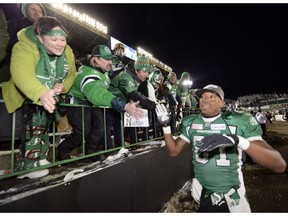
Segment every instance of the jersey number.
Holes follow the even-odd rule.
[[[205,136],[194,136],[194,140],[193,141],[196,154],[195,153],[196,157],[195,160],[200,163],[205,164],[209,162],[209,160],[208,153],[206,152],[203,153],[203,157],[199,157],[198,150],[199,149],[196,144],[200,142],[204,137]],[[225,147],[219,147],[219,157],[220,158],[216,159],[216,165],[219,166],[230,166],[231,162],[227,157],[225,149]]]

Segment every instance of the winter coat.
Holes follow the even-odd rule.
[[[84,104],[88,105],[90,103],[95,106],[107,106],[111,108],[111,102],[116,96],[111,93],[108,89],[110,82],[110,80],[108,76],[108,72],[101,72],[101,68],[94,68],[84,65],[79,68],[79,72],[71,89],[68,94],[73,97],[73,104]]]
[[[30,40],[25,33],[27,28],[21,30],[18,34],[19,42],[16,43],[12,51],[10,71],[11,71],[11,80],[2,83],[2,92],[6,107],[9,113],[13,112],[17,109],[22,106],[23,102],[28,98],[35,104],[42,105],[40,101],[40,96],[49,90],[36,78],[36,67],[38,62],[40,58],[40,54],[38,49],[35,43]],[[67,61],[68,65],[68,74],[63,83],[65,90],[64,94],[69,91],[74,81],[76,74],[75,58],[72,50],[69,45],[67,45],[65,51]]]

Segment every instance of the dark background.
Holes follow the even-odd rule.
[[[222,86],[227,98],[235,99],[239,96],[260,93],[287,93],[286,87],[288,35],[287,29],[288,13],[288,4],[238,4],[234,3],[226,4],[177,4],[173,3],[159,4],[93,4],[88,3],[84,4],[68,4],[73,8],[98,20],[108,27],[108,34],[137,50],[138,45],[152,54],[156,58],[173,69],[180,79],[182,71],[188,71],[194,83],[192,88],[200,88],[212,83]],[[19,8],[19,15],[22,15]]]

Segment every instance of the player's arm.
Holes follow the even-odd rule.
[[[170,114],[166,108],[163,104],[157,104],[156,107],[156,112],[159,123],[162,127],[163,129],[164,137],[168,151],[169,151],[170,156],[175,156],[179,155],[188,144],[188,142],[179,137],[175,140],[172,135],[170,125],[169,127],[170,121]]]
[[[172,135],[171,132],[166,134],[164,131],[164,137],[168,151],[170,156],[176,156],[180,154],[188,145],[188,143],[186,141],[179,137],[175,140]],[[170,128],[170,126],[165,127],[168,128]],[[164,128],[163,128],[164,130],[166,129]]]
[[[275,172],[280,173],[284,172],[287,166],[285,161],[279,152],[271,147],[270,145],[263,140],[256,140],[254,141],[250,141],[250,145],[245,151],[255,162],[262,166]]]

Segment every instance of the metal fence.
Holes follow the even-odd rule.
[[[27,170],[17,171],[15,169],[16,159],[20,152],[19,133],[16,129],[16,127],[22,119],[20,115],[24,114],[15,112],[12,114],[5,113],[4,107],[5,107],[4,101],[0,99],[0,106],[2,106],[2,110],[0,114],[0,119],[3,114],[7,115],[12,118],[0,123],[11,127],[11,138],[1,139],[1,133],[0,136],[0,147],[4,150],[0,156],[0,160],[2,160],[2,166],[3,164],[3,154],[10,158],[5,160],[9,167],[6,166],[6,170],[4,175],[0,175],[0,179],[2,179],[10,177],[24,174],[28,172],[44,169],[56,166],[63,164],[69,163],[87,158],[98,156],[106,156],[112,153],[114,153],[122,148],[130,148],[141,144],[142,145],[151,141],[159,140],[163,139],[162,129],[158,126],[157,122],[157,118],[155,112],[151,113],[152,118],[151,119],[149,127],[137,127],[133,128],[136,136],[136,143],[131,144],[125,140],[124,131],[125,130],[123,121],[124,117],[121,113],[121,135],[122,139],[121,142],[121,146],[117,147],[113,146],[112,148],[108,149],[107,144],[106,117],[108,108],[100,108],[103,110],[104,120],[103,124],[104,130],[103,144],[101,149],[94,153],[89,154],[85,154],[85,139],[84,135],[85,130],[84,123],[84,117],[86,105],[81,105],[59,104],[58,108],[64,109],[68,107],[73,108],[80,107],[82,111],[82,121],[83,129],[82,142],[81,146],[77,148],[76,154],[75,154],[69,159],[60,161],[56,156],[57,151],[57,147],[62,138],[73,132],[73,127],[71,131],[60,130],[57,126],[58,122],[53,121],[51,128],[49,132],[49,138],[50,144],[48,161],[51,163],[49,164],[33,168]],[[147,136],[143,139],[143,134],[144,132]],[[111,139],[114,140],[114,136],[112,134]],[[66,118],[64,111],[63,118]],[[4,170],[1,166],[0,169]]]

